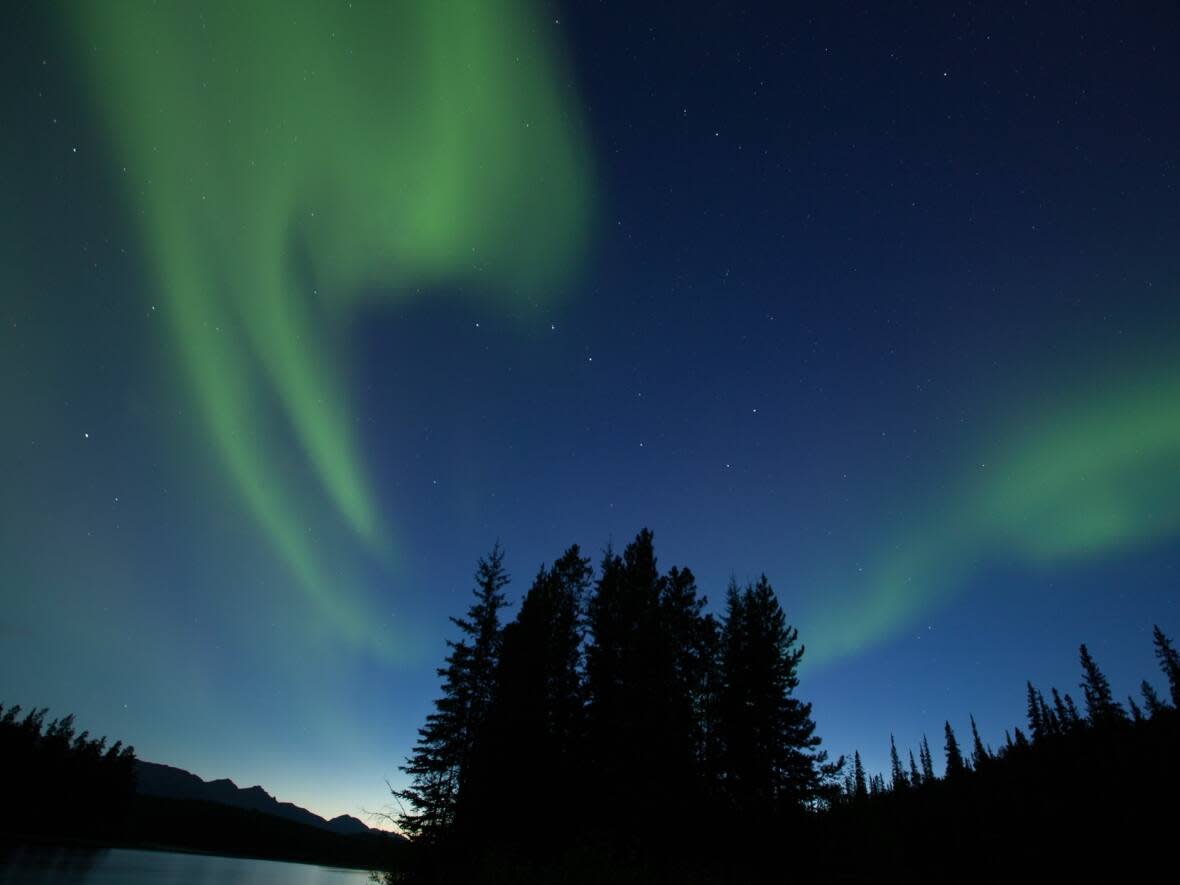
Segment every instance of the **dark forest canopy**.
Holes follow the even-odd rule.
[[[766,576],[743,588],[731,581],[720,618],[710,613],[687,567],[658,568],[651,531],[643,530],[619,555],[608,548],[595,571],[576,545],[537,573],[512,620],[504,624],[507,579],[499,544],[477,566],[475,596],[441,669],[442,691],[404,768],[413,783],[395,795],[403,805],[398,821],[417,846],[416,874],[428,881],[546,881],[550,876],[580,882],[608,875],[642,881],[772,881],[782,879],[781,850],[791,850],[793,868],[822,879],[873,880],[901,873],[933,878],[961,852],[990,851],[978,870],[1026,856],[1025,831],[1057,839],[1082,821],[1101,822],[1113,853],[1132,837],[1125,829],[1145,814],[1151,789],[1180,781],[1175,763],[1164,750],[1180,737],[1175,706],[1180,700],[1180,658],[1157,626],[1154,647],[1171,693],[1170,705],[1144,680],[1142,709],[1132,698],[1124,710],[1085,644],[1080,649],[1084,711],[1054,687],[1048,699],[1028,682],[1028,736],[1017,726],[998,750],[985,745],[971,716],[970,742],[963,744],[945,723],[943,775],[937,775],[928,740],[903,755],[891,736],[889,775],[866,773],[860,759],[827,761],[808,704],[796,695],[803,648]],[[1136,759],[1162,757],[1150,783]]]
[[[590,563],[575,545],[537,574],[512,622],[500,627],[506,580],[499,546],[478,564],[475,601],[464,618],[454,620],[464,636],[453,643],[441,675],[444,690],[405,769],[414,783],[397,796],[407,804],[400,825],[423,841],[512,842],[522,837],[556,847],[569,835],[590,830],[622,839],[660,843],[670,835],[698,826],[702,802],[726,819],[759,819],[826,803],[836,796],[842,759],[830,764],[816,734],[810,706],[795,696],[802,649],[766,576],[745,588],[731,582],[720,619],[704,611],[706,602],[688,568],[658,569],[651,531],[643,530],[620,554],[607,550],[594,579]]]

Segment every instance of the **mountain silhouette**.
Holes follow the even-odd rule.
[[[196,800],[216,803],[270,815],[342,835],[350,835],[377,832],[358,819],[349,815],[341,815],[329,820],[292,803],[279,801],[258,784],[243,789],[227,778],[207,781],[187,771],[173,766],[137,760],[135,768],[137,791],[140,795],[171,799]]]

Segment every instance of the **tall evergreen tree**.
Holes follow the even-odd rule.
[[[922,778],[924,783],[928,783],[932,782],[936,779],[933,766],[932,756],[926,735],[924,733],[921,743],[919,755],[922,771]]]
[[[922,784],[922,777],[915,762],[914,756],[911,749],[909,752],[909,764],[910,782],[915,786]]]
[[[450,618],[462,635],[460,639],[446,642],[450,651],[438,673],[442,680],[442,692],[420,732],[412,755],[400,769],[411,777],[411,785],[393,795],[408,805],[397,821],[406,833],[432,842],[446,835],[455,825],[456,813],[474,750],[482,734],[493,694],[501,640],[500,611],[506,603],[503,591],[509,579],[503,565],[503,550],[497,542],[488,557],[479,559],[476,572],[475,599],[464,618]]]
[[[898,753],[893,735],[890,734],[890,743],[891,777],[890,789],[896,792],[902,791],[909,785]]]
[[[585,738],[583,686],[581,680],[582,608],[592,572],[575,544],[548,569],[542,568],[522,600],[518,616],[504,628],[494,699],[479,754],[474,758],[467,796],[460,809],[465,814],[464,830],[476,830],[482,838],[504,841],[524,832],[534,839],[554,840],[553,827],[559,820],[567,831],[578,806],[571,799],[583,791],[579,782],[585,767],[580,754]]]
[[[1047,736],[1055,736],[1061,733],[1061,726],[1055,714],[1046,702],[1042,694],[1038,689],[1037,694],[1038,702],[1040,707],[1042,724],[1044,732]]]
[[[1074,725],[1073,718],[1056,687],[1050,688],[1053,701],[1055,717],[1059,724],[1059,730],[1063,733],[1071,729]]]
[[[722,631],[722,661],[721,718],[724,778],[730,798],[741,812],[763,814],[805,804],[819,798],[843,760],[833,766],[826,764],[826,753],[817,749],[820,743],[811,716],[811,705],[793,696],[798,683],[797,669],[805,649],[797,643],[797,630],[789,625],[770,583],[763,574],[759,581],[739,592],[732,582],[728,591]]]
[[[972,764],[977,771],[981,770],[991,760],[991,755],[986,748],[983,743],[978,732],[976,723],[972,714],[970,718],[973,742]]]
[[[1128,708],[1130,711],[1132,721],[1136,723],[1141,723],[1144,719],[1142,712],[1132,696],[1128,695]]]
[[[600,779],[594,792],[598,817],[625,831],[650,830],[652,820],[659,820],[669,834],[683,828],[694,797],[701,794],[705,748],[719,743],[712,715],[702,721],[697,713],[722,706],[711,699],[720,692],[714,670],[716,635],[714,625],[700,614],[704,600],[698,597],[691,571],[675,569],[662,576],[657,568],[652,533],[644,528],[619,556],[607,551],[586,613],[589,638],[586,653],[590,763]]]
[[[1018,727],[1014,727],[1014,747],[1018,750],[1025,749],[1030,745],[1023,731]]]
[[[1173,706],[1180,710],[1180,654],[1174,647],[1171,639],[1164,634],[1158,625],[1153,625],[1153,642],[1155,654],[1168,681]]]
[[[859,751],[854,751],[853,775],[854,797],[859,800],[866,798],[868,794],[865,773]]]
[[[1125,720],[1126,715],[1120,705],[1115,702],[1108,681],[1095,662],[1084,643],[1079,648],[1080,659],[1083,670],[1083,680],[1080,684],[1083,691],[1088,718],[1093,725],[1106,725]]]
[[[967,770],[956,737],[950,724],[947,720],[944,727],[945,737],[945,751],[946,767],[945,776],[949,780],[962,776]]]
[[[1141,693],[1144,699],[1147,714],[1149,718],[1153,718],[1167,707],[1160,699],[1153,686],[1144,679],[1141,683]]]
[[[1039,693],[1029,680],[1027,684],[1027,715],[1029,732],[1034,742],[1038,742],[1045,736],[1045,732],[1043,720],[1042,705],[1040,701]]]

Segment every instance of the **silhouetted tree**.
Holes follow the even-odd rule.
[[[1014,727],[1014,747],[1018,750],[1024,750],[1028,748],[1029,744],[1025,735],[1019,727]]]
[[[855,799],[861,800],[867,797],[868,793],[865,773],[859,751],[854,751],[853,776],[853,795]]]
[[[1045,735],[1052,737],[1062,733],[1061,725],[1056,715],[1046,702],[1042,694],[1038,689],[1037,697],[1040,708],[1042,725]]]
[[[894,736],[890,734],[890,743],[891,777],[890,789],[894,791],[900,791],[905,789],[909,785],[895,744]]]
[[[442,680],[442,692],[420,732],[412,755],[400,769],[411,777],[411,785],[393,795],[410,806],[397,819],[406,833],[430,841],[443,837],[454,824],[457,806],[464,791],[464,779],[485,724],[494,690],[501,640],[500,611],[506,603],[502,590],[509,580],[503,565],[503,552],[498,542],[487,558],[479,559],[476,572],[475,602],[469,607],[466,618],[450,618],[462,633],[461,639],[447,641],[450,651],[438,673]]]
[[[1029,732],[1034,742],[1040,741],[1045,735],[1042,708],[1042,704],[1039,694],[1030,681],[1027,684],[1027,715]]]
[[[766,575],[740,592],[733,582],[728,589],[722,631],[722,670],[721,719],[724,781],[731,800],[740,811],[757,814],[799,806],[819,798],[842,761],[835,766],[826,765],[826,753],[817,749],[820,743],[811,716],[811,706],[793,696],[798,683],[797,669],[805,649],[797,644],[797,630],[789,625]]]
[[[118,741],[108,749],[105,737],[93,739],[86,730],[76,735],[73,714],[45,723],[48,708],[32,708],[21,719],[19,704],[6,709],[0,704],[0,782],[3,786],[3,800],[0,804],[0,831],[55,836],[82,836],[90,838],[108,838],[118,835],[133,798],[135,786],[135,749]]]
[[[945,750],[946,768],[945,775],[948,780],[956,779],[965,773],[966,768],[957,740],[950,724],[947,720],[944,727],[945,737]]]
[[[1080,659],[1083,670],[1083,680],[1080,684],[1083,691],[1088,717],[1093,725],[1106,725],[1125,720],[1126,714],[1113,698],[1108,681],[1096,664],[1084,643],[1079,648]]]
[[[912,785],[917,786],[922,783],[922,777],[917,767],[912,750],[909,750],[909,771],[910,781]]]
[[[932,756],[925,733],[922,738],[919,755],[922,772],[923,783],[928,783],[932,782],[936,779],[933,767]]]
[[[991,755],[985,747],[979,735],[973,715],[970,718],[973,742],[972,764],[977,771],[981,770],[991,759]]]
[[[1180,655],[1174,647],[1171,639],[1164,634],[1158,625],[1153,625],[1153,643],[1156,656],[1168,682],[1173,706],[1180,710]]]
[[[1161,701],[1152,685],[1145,680],[1141,681],[1141,693],[1144,699],[1146,709],[1148,717],[1153,718],[1166,709],[1166,705]]]
[[[517,617],[504,628],[494,697],[480,751],[473,760],[473,769],[462,805],[465,831],[477,831],[482,838],[502,840],[527,833],[531,839],[554,841],[556,825],[568,832],[585,765],[580,754],[585,741],[584,694],[581,678],[582,608],[592,572],[575,544],[548,569],[542,568],[523,599]]]
[[[1130,712],[1132,721],[1136,723],[1142,722],[1144,718],[1142,712],[1132,696],[1128,695],[1128,708]]]

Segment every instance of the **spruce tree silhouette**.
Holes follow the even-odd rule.
[[[1171,695],[1172,705],[1180,710],[1180,655],[1174,647],[1171,639],[1164,634],[1158,625],[1153,625],[1153,642],[1155,653],[1161,668],[1167,679]]]
[[[1053,737],[1061,733],[1061,729],[1060,724],[1055,714],[1046,702],[1042,693],[1038,689],[1037,697],[1041,713],[1041,719],[1044,732],[1046,736]]]
[[[854,751],[853,776],[853,798],[857,800],[863,800],[868,797],[868,792],[865,773],[859,751]]]
[[[1043,702],[1030,680],[1027,684],[1027,716],[1030,735],[1034,743],[1039,742],[1045,735],[1043,716]]]
[[[979,771],[987,765],[991,760],[991,756],[981,739],[973,715],[970,715],[970,719],[973,742],[972,763],[975,770]]]
[[[577,822],[573,819],[583,787],[580,781],[585,768],[582,754],[585,738],[584,696],[581,680],[581,628],[583,599],[589,587],[591,568],[575,544],[549,569],[542,568],[523,599],[517,617],[504,628],[494,694],[480,751],[475,758],[463,807],[466,827],[479,833],[481,840],[511,841],[520,838],[556,849]]]
[[[668,748],[662,744],[663,718],[669,700],[663,678],[668,670],[663,661],[666,646],[660,634],[660,581],[651,532],[644,528],[619,556],[608,550],[603,557],[596,587],[588,606],[589,643],[586,653],[591,764],[597,774],[596,816],[625,834],[638,834],[658,818],[658,786],[668,782]]]
[[[932,783],[936,778],[933,767],[932,757],[927,738],[923,733],[919,754],[920,762],[922,770],[922,777],[923,783]]]
[[[739,814],[747,817],[778,813],[814,801],[822,795],[844,760],[828,766],[811,718],[811,705],[793,696],[798,684],[797,669],[805,649],[797,645],[798,631],[787,624],[784,613],[765,574],[758,581],[739,592],[733,581],[728,589],[722,629],[722,681],[720,711],[723,754],[722,770],[729,798]]]
[[[449,653],[437,674],[443,679],[442,694],[420,731],[412,755],[400,769],[411,776],[411,785],[392,794],[410,807],[397,818],[402,831],[430,843],[449,834],[456,823],[457,810],[465,792],[465,778],[470,772],[470,764],[481,738],[493,695],[501,641],[500,612],[506,602],[503,590],[509,580],[503,565],[503,552],[498,542],[487,557],[478,561],[475,577],[475,599],[464,618],[450,618],[464,636],[458,640],[447,640]]]
[[[948,781],[960,778],[967,770],[956,737],[950,724],[947,720],[944,725],[945,739],[945,776]]]
[[[1083,681],[1079,684],[1082,688],[1089,720],[1094,726],[1106,726],[1126,720],[1126,715],[1121,706],[1114,701],[1108,681],[1095,662],[1084,643],[1078,648],[1083,672]]]
[[[1024,733],[1019,727],[1014,727],[1014,747],[1019,751],[1025,750],[1030,746]]]
[[[894,791],[903,791],[909,786],[895,743],[894,736],[890,733],[890,744],[891,778],[890,789]]]
[[[1143,696],[1148,718],[1154,718],[1166,709],[1166,705],[1162,702],[1153,686],[1144,679],[1140,685],[1142,697]]]
[[[915,762],[914,756],[912,750],[909,750],[909,771],[910,783],[915,787],[920,785],[923,781],[922,777]]]

